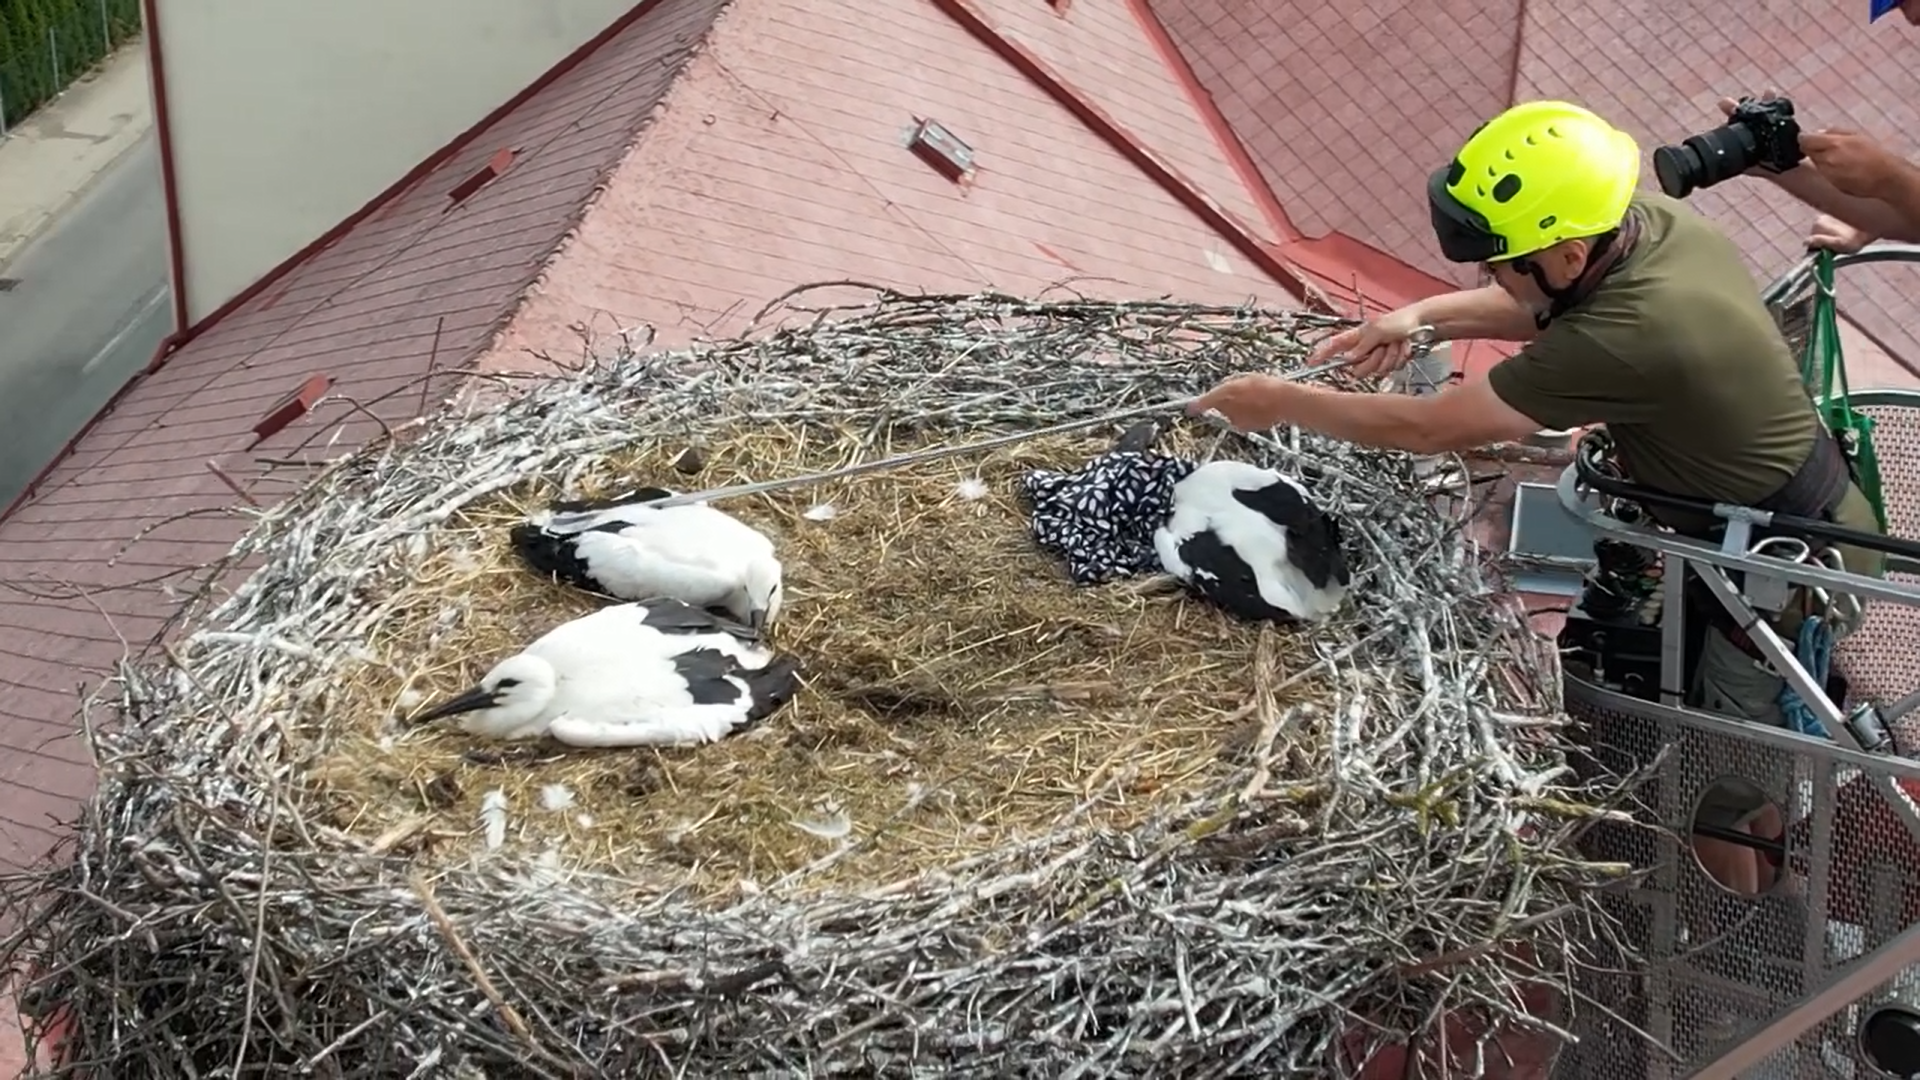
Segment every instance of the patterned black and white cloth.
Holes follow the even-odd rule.
[[[1031,530],[1041,548],[1064,559],[1074,582],[1085,586],[1161,570],[1152,537],[1171,512],[1173,487],[1197,468],[1197,463],[1152,452],[1116,451],[1099,456],[1075,471],[1035,470],[1022,478],[1022,487],[1031,507]]]

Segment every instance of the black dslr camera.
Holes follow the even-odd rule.
[[[1758,166],[1780,173],[1794,167],[1804,158],[1799,146],[1799,127],[1794,117],[1792,104],[1785,97],[1762,101],[1747,97],[1740,100],[1725,125],[1684,139],[1679,145],[1660,146],[1651,157],[1661,189],[1672,198],[1686,198],[1696,190],[1710,187]]]

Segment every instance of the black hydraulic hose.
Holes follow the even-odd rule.
[[[1691,830],[1694,836],[1713,839],[1743,847],[1769,855],[1778,860],[1786,858],[1787,850],[1784,841],[1764,839],[1742,830],[1732,829],[1696,821]]]
[[[1852,529],[1829,522],[1792,515],[1773,513],[1766,529],[1804,539],[1816,539],[1920,560],[1920,541]],[[1713,501],[1669,494],[1605,475],[1590,461],[1590,452],[1583,442],[1573,461],[1582,483],[1605,495],[1651,507],[1661,507],[1722,518],[1715,508],[1723,505]]]

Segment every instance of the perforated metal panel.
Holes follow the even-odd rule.
[[[1836,648],[1836,661],[1850,681],[1852,698],[1888,703],[1920,686],[1920,608],[1888,603],[1870,604],[1865,624]],[[1875,420],[1874,442],[1880,465],[1889,531],[1895,536],[1920,539],[1920,408],[1870,404],[1860,409]],[[1920,749],[1920,724],[1912,719],[1895,727],[1905,749]],[[1893,573],[1888,578],[1911,584],[1920,580],[1913,575]]]
[[[1830,746],[1776,734],[1772,746],[1739,725],[1620,696],[1569,677],[1566,701],[1596,759],[1613,768],[1652,760],[1664,746],[1670,757],[1640,793],[1634,825],[1608,824],[1589,833],[1583,845],[1589,857],[1623,861],[1646,872],[1638,884],[1606,899],[1615,926],[1594,943],[1572,1028],[1581,1041],[1561,1054],[1555,1080],[1641,1080],[1652,1077],[1683,1077],[1756,1033],[1825,983],[1848,961],[1920,920],[1920,844],[1871,786],[1902,768],[1898,763],[1845,764]],[[1782,810],[1788,824],[1783,879],[1761,896],[1734,894],[1708,876],[1690,850],[1694,810],[1709,786],[1722,776],[1736,776],[1760,786]],[[1920,994],[1896,981],[1886,983],[1744,1076],[1758,1080],[1879,1076],[1858,1053],[1858,1030],[1869,1006],[1892,998],[1920,1004]]]

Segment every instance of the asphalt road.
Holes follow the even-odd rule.
[[[164,207],[155,140],[151,132],[98,178],[78,202],[0,272],[18,283],[0,294],[0,508],[4,508],[150,358],[171,327]]]

